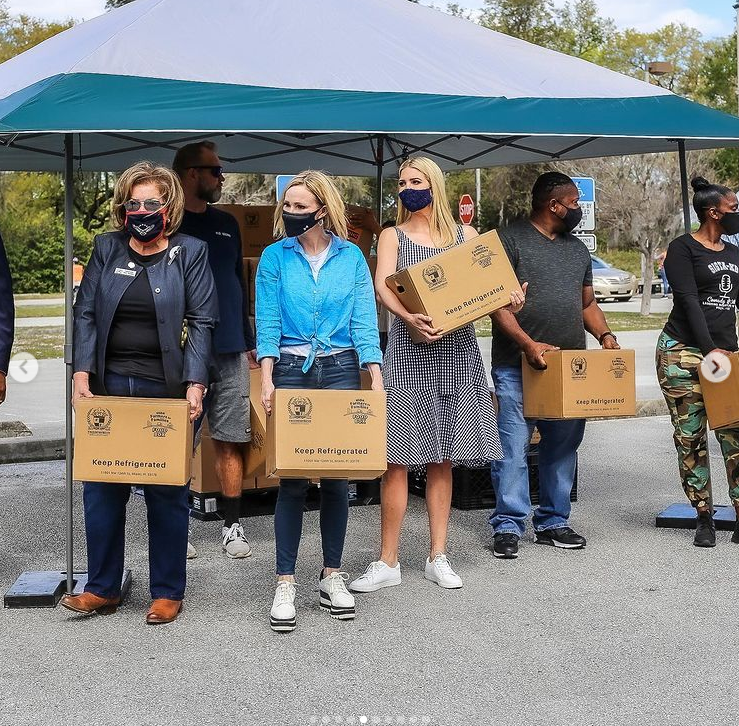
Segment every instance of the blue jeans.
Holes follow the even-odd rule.
[[[124,563],[126,507],[132,489],[128,485],[85,481],[83,495],[88,561],[88,581],[84,590],[106,598],[114,598],[120,595]],[[189,515],[188,498],[189,486],[147,485],[143,487],[146,504],[149,540],[150,590],[152,598],[183,599],[186,585],[186,561]],[[105,387],[110,395],[155,398],[168,398],[166,385],[162,382],[107,372],[105,376]]]
[[[670,294],[671,290],[664,267],[662,267],[659,271],[660,276],[662,281],[663,291],[664,295]]]
[[[585,426],[585,419],[549,421],[523,418],[522,374],[520,367],[499,367],[491,370],[499,406],[498,426],[504,458],[491,464],[491,474],[496,497],[496,506],[489,520],[495,533],[508,532],[521,536],[525,530],[525,521],[531,510],[527,457],[533,429],[537,426],[541,436],[539,447],[539,505],[533,514],[534,529],[538,531],[567,526],[571,510],[570,496],[573,485],[577,460],[577,450],[583,438]]]
[[[282,355],[274,367],[273,382],[277,389],[341,389],[358,390],[360,386],[358,357],[354,351],[347,351],[333,356],[317,358],[308,372],[304,374],[301,369],[306,358],[294,355]],[[303,524],[303,515],[309,484],[308,479],[281,479],[275,510],[275,530],[277,575],[294,575]],[[348,498],[348,480],[321,479],[320,522],[324,567],[340,569],[347,528],[349,507]]]

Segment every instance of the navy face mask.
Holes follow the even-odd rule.
[[[306,232],[319,223],[315,216],[320,212],[322,208],[320,208],[312,213],[299,214],[291,213],[282,211],[282,217],[287,237],[296,237]]]
[[[166,223],[164,211],[160,210],[159,211],[148,213],[127,213],[125,220],[125,229],[129,235],[142,244],[148,244],[157,241],[163,234]]]
[[[404,207],[411,212],[416,212],[429,206],[432,202],[433,197],[430,188],[424,189],[412,189],[408,188],[403,190],[399,193],[399,197]]]

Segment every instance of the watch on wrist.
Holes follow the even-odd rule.
[[[602,345],[604,340],[607,336],[609,336],[613,338],[615,342],[618,342],[616,336],[611,330],[604,332],[598,339],[599,344]]]

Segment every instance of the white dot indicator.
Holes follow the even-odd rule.
[[[712,351],[705,356],[701,362],[700,366],[703,377],[707,380],[714,383],[718,383],[727,379],[731,372],[731,361],[727,356],[720,352]]]

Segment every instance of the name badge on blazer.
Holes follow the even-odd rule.
[[[123,268],[115,268],[114,273],[115,274],[119,275],[132,276],[136,276],[136,272],[137,271]]]

